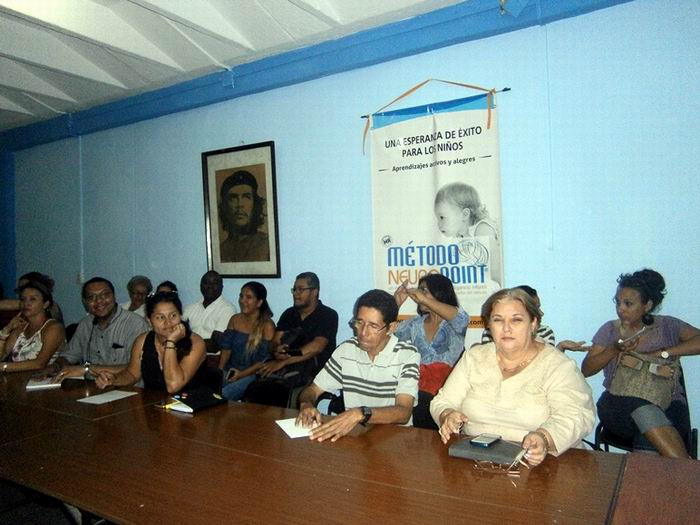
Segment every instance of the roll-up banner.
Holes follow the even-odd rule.
[[[451,279],[462,307],[473,317],[478,317],[483,303],[490,294],[502,287],[503,277],[500,182],[497,114],[493,97],[491,93],[370,115],[372,168],[374,279],[376,287],[392,293],[405,280],[414,288],[422,275],[439,273]],[[415,304],[408,300],[402,307],[401,315],[415,314]]]

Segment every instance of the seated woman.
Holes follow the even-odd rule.
[[[473,435],[488,433],[500,435],[503,439],[521,443],[526,450],[525,459],[534,466],[542,462],[548,453],[559,455],[580,442],[593,428],[595,416],[591,391],[575,362],[553,347],[535,337],[542,313],[531,297],[521,289],[503,289],[492,295],[482,307],[482,317],[493,335],[493,342],[474,346],[465,352],[442,388],[432,401],[430,411],[438,426],[443,442],[447,443],[451,434],[459,434],[463,427],[466,434]]]
[[[206,352],[204,342],[201,337],[191,331],[187,323],[182,321],[182,304],[176,293],[162,292],[150,296],[146,302],[146,315],[153,329],[142,334],[134,340],[129,365],[120,372],[100,371],[95,382],[100,389],[109,386],[125,386],[132,385],[143,379],[144,387],[148,389],[165,390],[172,394],[185,389],[192,389],[207,383],[205,367]]]
[[[399,308],[409,296],[417,305],[417,316],[401,322],[394,333],[400,341],[411,341],[421,355],[418,401],[413,410],[413,425],[421,428],[438,429],[430,415],[429,408],[431,400],[444,383],[464,349],[464,340],[470,316],[460,307],[451,280],[439,274],[430,274],[421,278],[418,283],[418,288],[409,288],[406,280],[396,291],[394,296]]]
[[[173,292],[177,293],[178,289],[176,285],[172,282],[173,281],[165,280],[158,285],[156,289],[156,293],[161,292]]]
[[[686,398],[680,383],[681,369],[676,370],[673,381],[669,383],[670,405],[661,407],[649,400],[635,395],[613,395],[610,391],[621,358],[632,352],[656,358],[659,365],[674,364],[682,356],[700,354],[700,330],[674,317],[651,314],[661,305],[665,292],[665,281],[659,273],[653,270],[646,269],[629,274],[619,275],[615,301],[618,319],[606,322],[597,332],[592,341],[593,345],[582,363],[582,370],[585,376],[591,376],[603,369],[605,378],[603,384],[606,389],[598,401],[599,418],[607,430],[625,440],[632,441],[635,448],[657,450],[662,456],[679,457],[689,457],[682,437],[688,434],[690,425]],[[625,385],[618,382],[618,387],[625,391]]]
[[[22,275],[18,280],[18,287],[15,291],[19,294],[20,289],[30,281],[41,284],[52,296],[55,283],[50,276],[33,271]],[[20,299],[4,299],[0,298],[0,311],[9,311],[21,309]],[[61,324],[64,324],[63,314],[58,303],[54,301],[49,310],[50,317]]]
[[[241,289],[239,296],[240,313],[233,315],[230,320],[228,326],[221,339],[221,353],[219,367],[224,370],[224,384],[221,395],[229,400],[241,400],[249,384],[255,380],[256,373],[266,359],[270,357],[269,348],[275,332],[275,324],[271,319],[273,314],[266,300],[267,294],[266,288],[259,282],[252,281],[245,284]]]
[[[37,282],[29,281],[19,288],[21,310],[0,333],[0,360],[9,360],[0,366],[0,370],[6,372],[36,370],[44,368],[54,360],[58,351],[65,343],[65,333],[63,325],[50,317],[49,313],[53,302],[52,295],[45,286]]]
[[[145,307],[146,298],[153,292],[153,285],[148,277],[141,275],[135,275],[127,282],[127,290],[129,297],[129,301],[121,304],[119,306],[125,310],[130,311],[142,317],[146,316]]]

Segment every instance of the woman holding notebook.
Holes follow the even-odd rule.
[[[493,337],[493,342],[474,346],[465,352],[441,389],[431,403],[431,414],[438,425],[443,442],[447,443],[451,435],[463,432],[468,435],[495,434],[505,440],[520,443],[526,451],[525,460],[533,466],[542,462],[548,453],[558,455],[578,444],[593,428],[595,416],[591,391],[575,362],[554,347],[534,338],[543,314],[530,295],[520,289],[502,289],[491,296],[482,307],[482,316]]]

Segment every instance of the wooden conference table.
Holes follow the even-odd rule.
[[[362,435],[324,443],[288,438],[274,420],[296,416],[296,411],[250,404],[234,403],[213,408],[192,416],[163,410],[153,406],[165,396],[137,389],[138,395],[103,405],[78,404],[77,399],[96,392],[94,385],[80,381],[65,382],[61,390],[25,392],[26,374],[0,375],[0,477],[40,491],[115,522],[134,523],[262,523],[365,523],[371,520],[386,523],[616,523],[691,523],[699,510],[689,488],[700,482],[700,467],[692,460],[669,460],[641,454],[623,455],[573,449],[559,458],[549,457],[542,465],[515,478],[474,470],[473,462],[449,457],[436,432],[385,425],[372,427]]]

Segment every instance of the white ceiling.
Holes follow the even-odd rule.
[[[0,131],[69,113],[170,85],[273,55],[419,15],[464,0],[0,0]]]

